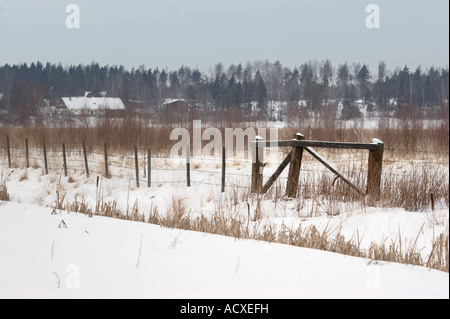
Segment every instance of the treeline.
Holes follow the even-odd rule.
[[[449,95],[449,67],[432,67],[426,70],[419,68],[411,71],[407,66],[399,67],[392,71],[388,71],[384,62],[380,62],[376,72],[371,72],[368,65],[358,63],[333,65],[329,60],[305,62],[298,67],[285,67],[280,62],[258,61],[251,63],[232,65],[226,67],[220,63],[213,65],[207,73],[184,65],[176,70],[140,67],[129,70],[122,66],[101,66],[97,63],[65,66],[40,62],[28,64],[12,65],[6,64],[0,67],[0,108],[16,115],[15,121],[24,122],[27,117],[36,115],[43,106],[56,104],[61,96],[82,96],[87,90],[96,95],[103,91],[107,91],[107,96],[120,97],[128,107],[156,108],[167,99],[183,99],[191,101],[190,105],[206,110],[248,109],[256,107],[264,116],[269,101],[287,102],[284,106],[298,108],[298,101],[305,101],[300,105],[315,112],[320,112],[331,103],[342,102],[345,118],[352,118],[360,116],[356,101],[363,100],[368,111],[377,111],[394,116],[399,116],[407,110],[417,110],[422,114],[437,114],[442,107],[448,105]]]

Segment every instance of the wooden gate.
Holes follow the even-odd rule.
[[[353,189],[363,195],[371,195],[373,199],[378,199],[380,194],[383,155],[384,147],[384,143],[378,139],[373,139],[371,143],[361,143],[335,142],[306,140],[302,134],[297,133],[294,140],[268,141],[264,141],[261,137],[257,137],[251,144],[252,148],[252,185],[251,189],[252,193],[266,193],[285,168],[289,165],[289,171],[286,189],[286,195],[289,197],[296,197],[298,187],[303,151],[305,150],[340,178]],[[362,191],[347,178],[318,154],[312,147],[325,148],[356,149],[369,150],[367,186],[366,190]],[[270,178],[269,178],[263,186],[263,151],[265,147],[293,147],[289,153],[284,159]]]

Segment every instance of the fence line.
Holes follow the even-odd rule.
[[[125,176],[136,181],[136,186],[156,184],[173,184],[178,183],[183,184],[210,185],[220,187],[224,191],[225,184],[230,183],[230,179],[225,176],[239,176],[245,178],[252,178],[250,173],[238,173],[225,170],[226,165],[241,164],[252,164],[251,159],[237,159],[233,157],[228,158],[223,154],[222,159],[209,157],[189,158],[190,165],[183,168],[160,166],[156,163],[149,165],[153,161],[173,161],[179,166],[183,165],[183,157],[177,157],[173,158],[161,156],[152,156],[149,160],[150,149],[141,150],[140,154],[137,149],[130,150],[130,155],[125,154],[121,155],[106,153],[106,144],[104,153],[88,151],[89,143],[82,142],[79,149],[72,147],[78,143],[70,143],[71,148],[61,150],[57,148],[63,145],[52,144],[50,150],[43,139],[40,148],[34,147],[29,147],[29,141],[25,140],[26,146],[12,146],[8,135],[6,141],[6,146],[0,146],[4,160],[0,165],[11,167],[18,164],[16,159],[20,159],[22,167],[28,167],[30,160],[34,162],[31,167],[44,167],[47,175],[49,170],[66,170],[70,172],[84,172],[87,176],[92,173],[109,177],[124,178],[123,174],[117,173],[117,169],[126,171]],[[405,164],[418,166],[439,165],[448,165],[448,163],[426,160],[398,160],[384,159],[385,163]],[[180,180],[159,180],[163,175],[151,175],[151,172],[186,172],[185,176],[180,175]],[[333,174],[328,170],[318,169],[313,166],[304,166],[300,170],[317,174]],[[362,157],[343,159],[331,159],[326,161],[336,163],[357,163]],[[217,170],[204,168],[196,168],[196,163],[204,161],[217,164]],[[210,174],[209,178],[223,178],[216,183],[210,180],[198,180],[196,173]],[[405,173],[394,172],[387,172],[388,176],[409,176]],[[234,183],[233,187],[249,188],[250,186],[238,185]],[[416,151],[422,153],[433,154],[445,152],[428,152]],[[63,165],[63,155],[68,155],[66,159],[66,165]],[[265,162],[268,167],[277,163]],[[287,176],[279,176],[284,180],[288,180]],[[131,175],[132,169],[135,174],[133,179]],[[133,162],[134,166],[126,165]],[[7,157],[9,162],[5,163]],[[384,149],[390,151],[394,149]]]
[[[17,160],[18,158],[23,168],[25,159],[27,163],[26,167],[29,167],[29,160],[33,161],[32,167],[45,167],[45,174],[49,174],[49,170],[64,169],[66,177],[68,172],[84,172],[88,178],[90,173],[92,173],[109,177],[116,177],[121,178],[125,176],[119,171],[125,171],[131,180],[131,169],[135,174],[134,179],[136,183],[136,187],[140,187],[140,183],[145,183],[149,188],[152,182],[157,184],[180,183],[187,183],[188,188],[190,185],[190,171],[192,170],[194,178],[197,172],[202,173],[202,170],[190,169],[190,158],[186,160],[186,168],[166,167],[157,165],[151,166],[151,160],[177,161],[180,166],[182,163],[182,158],[156,157],[149,158],[151,153],[149,148],[144,156],[134,146],[134,155],[122,155],[108,154],[106,143],[104,145],[104,152],[103,154],[89,150],[89,144],[84,140],[82,140],[82,149],[65,149],[65,143],[61,143],[62,150],[54,149],[48,149],[44,139],[42,139],[41,148],[29,147],[27,138],[26,141],[26,147],[15,147],[11,146],[9,136],[6,136],[6,147],[0,146],[0,150],[5,150],[8,157],[8,163],[0,163],[3,167],[7,165],[10,169],[14,165],[20,166]],[[186,172],[186,180],[180,178],[180,180],[160,180],[161,176],[157,176],[155,180],[151,181],[151,171],[158,172],[165,172],[169,171],[178,172]],[[222,175],[222,183],[217,185],[224,191],[225,184],[224,167],[222,167],[222,172],[209,170],[208,174]],[[207,184],[209,182],[201,181],[191,181],[197,184]],[[128,162],[134,162],[134,166],[127,165]],[[146,179],[139,178],[140,176],[148,177]],[[84,170],[79,166],[84,164]],[[103,167],[104,171],[98,168],[99,166]],[[197,162],[197,158],[192,159]],[[224,161],[222,164],[227,165]],[[215,183],[208,184],[215,185]]]

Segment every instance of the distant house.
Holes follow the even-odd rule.
[[[161,109],[165,111],[161,119],[159,120],[164,121],[169,123],[180,122],[187,120],[189,104],[185,100],[179,99],[166,99],[166,101],[161,105]]]
[[[120,98],[106,97],[105,96],[99,97],[91,97],[87,94],[90,92],[86,92],[85,96],[81,97],[62,97],[56,106],[56,110],[69,110],[76,114],[81,114],[82,112],[86,112],[91,115],[98,114],[103,112],[114,111],[125,111],[125,106]]]
[[[184,100],[180,99],[167,99],[162,105],[162,107],[164,107],[168,109],[184,109],[188,107],[188,103]]]

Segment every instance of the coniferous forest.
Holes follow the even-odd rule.
[[[448,111],[449,91],[449,66],[411,69],[407,66],[399,66],[390,71],[382,60],[374,70],[365,64],[357,63],[333,65],[329,60],[306,62],[295,67],[286,67],[279,62],[259,61],[235,64],[228,66],[218,63],[205,72],[185,65],[173,70],[144,67],[127,69],[123,66],[100,65],[94,62],[88,65],[64,65],[38,62],[27,64],[0,66],[0,97],[1,121],[13,124],[23,124],[38,113],[40,108],[56,105],[62,96],[83,96],[87,90],[94,96],[104,92],[111,97],[120,97],[127,108],[157,110],[167,99],[182,99],[188,102],[190,108],[213,112],[224,111],[228,114],[239,114],[234,120],[247,120],[245,111],[257,111],[259,120],[285,120],[301,112],[299,105],[317,114],[330,109],[326,106],[340,103],[342,108],[341,118],[348,119],[362,117],[360,108],[356,107],[356,101],[363,104],[367,111],[390,117],[399,117],[414,113],[427,118],[438,118]],[[276,116],[271,113],[268,106],[270,101],[284,102],[281,111]]]

